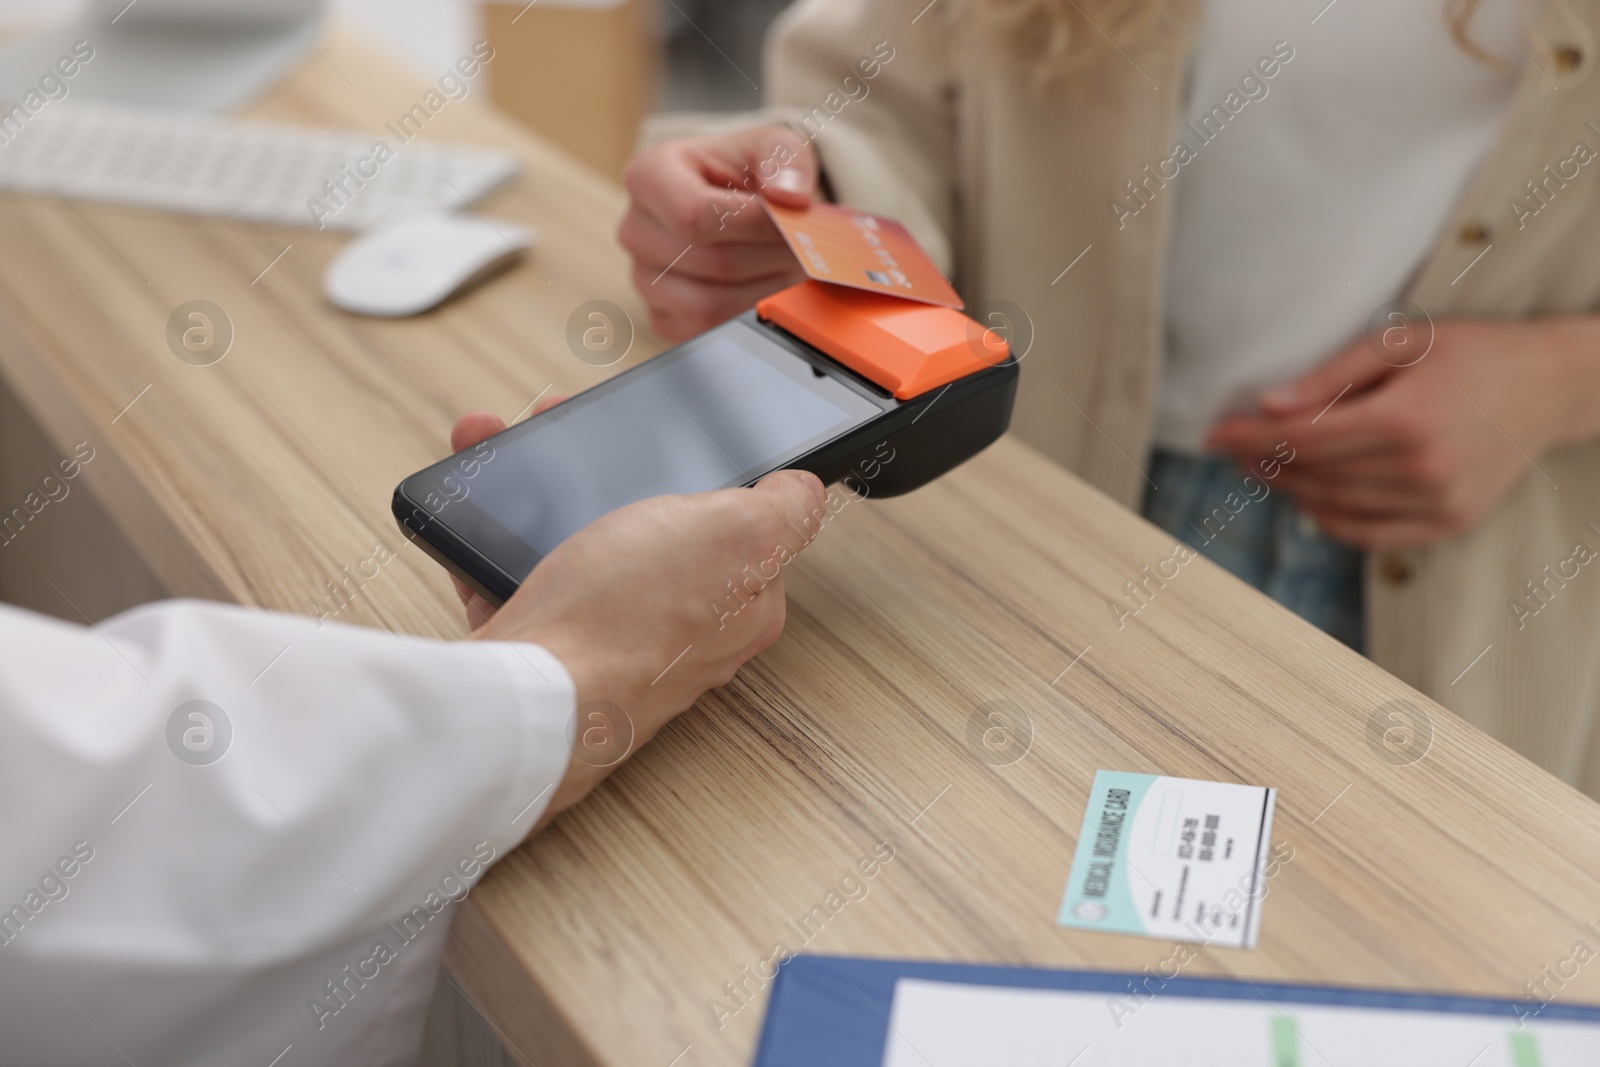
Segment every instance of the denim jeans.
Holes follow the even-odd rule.
[[[1288,609],[1358,651],[1364,648],[1362,552],[1330,540],[1282,493],[1259,474],[1250,477],[1230,459],[1177,453],[1159,449],[1153,453],[1143,508],[1145,517]]]

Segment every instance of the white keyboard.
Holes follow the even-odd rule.
[[[73,102],[48,106],[0,148],[0,190],[63,195],[69,199],[102,200],[173,211],[317,228],[356,230],[414,215],[454,213],[515,175],[519,167],[514,156],[503,152],[402,140],[393,129],[374,135],[265,124],[238,123],[209,116]],[[386,161],[373,150],[380,138],[393,154]]]

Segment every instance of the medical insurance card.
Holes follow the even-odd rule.
[[[1282,857],[1275,855],[1270,839],[1276,791],[1270,788],[1102,770],[1096,773],[1058,918],[1059,925],[1231,947],[1252,948],[1256,942],[1267,883]]]

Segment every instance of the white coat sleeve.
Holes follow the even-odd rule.
[[[0,606],[0,1031],[0,1060],[32,1064],[165,1063],[402,1064],[413,1057],[452,905],[537,822],[567,766],[575,700],[572,680],[560,662],[537,645],[431,641],[197,601],[142,607],[89,629]]]

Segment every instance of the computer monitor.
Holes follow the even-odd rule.
[[[68,98],[193,111],[230,111],[263,93],[312,52],[323,19],[325,0],[136,0],[92,0],[77,17],[0,48],[0,104],[18,101],[81,40],[93,48],[93,59],[83,64],[68,85]]]

